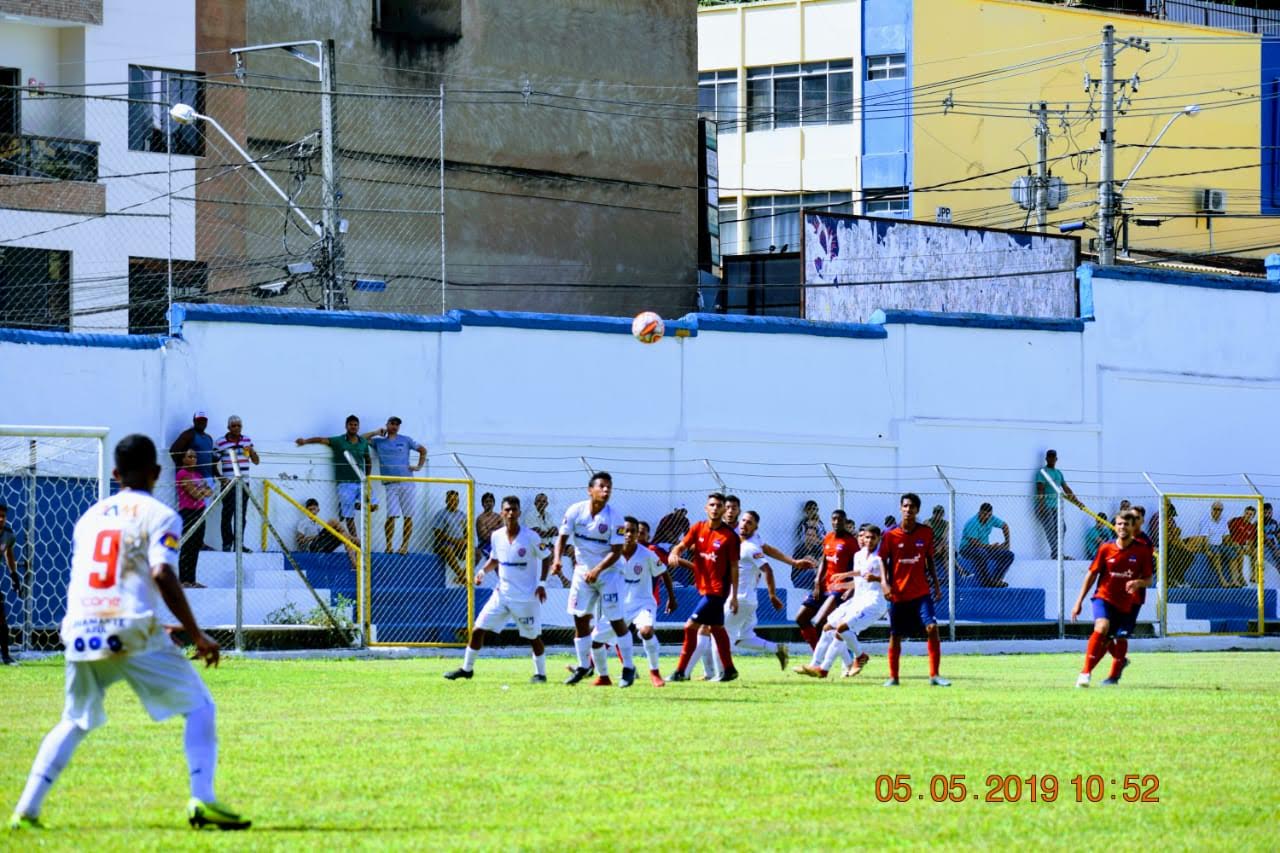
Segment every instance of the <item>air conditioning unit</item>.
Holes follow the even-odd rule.
[[[1202,189],[1197,192],[1197,212],[1202,213],[1220,214],[1226,212],[1227,199],[1225,190],[1219,189]]]

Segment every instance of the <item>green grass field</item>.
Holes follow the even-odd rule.
[[[943,658],[951,689],[928,688],[923,658],[904,658],[902,688],[883,690],[884,661],[875,657],[862,678],[822,682],[780,672],[771,657],[744,660],[742,680],[732,684],[679,683],[658,691],[639,681],[632,690],[528,684],[528,659],[480,659],[474,681],[453,683],[440,677],[457,659],[297,661],[227,660],[208,676],[220,711],[219,795],[256,821],[249,833],[196,835],[185,826],[186,777],[179,722],[153,725],[124,684],[108,698],[109,724],[86,740],[51,795],[43,815],[50,828],[36,837],[0,836],[0,847],[83,849],[276,848],[705,849],[1023,846],[1084,849],[1115,845],[1187,849],[1275,849],[1280,846],[1280,653],[1137,654],[1120,688],[1073,689],[1079,655]],[[0,671],[0,782],[6,815],[16,801],[40,738],[61,711],[63,667],[60,658]],[[1056,775],[1060,781],[1057,801],[1007,803],[984,801],[990,774]],[[932,803],[928,783],[934,774],[964,774],[969,793],[963,802]],[[1159,802],[1127,803],[1121,799],[1124,774],[1157,775]],[[880,774],[910,774],[913,791],[908,802],[877,802],[874,783]],[[1102,802],[1077,804],[1070,777],[1097,773],[1106,782]],[[548,671],[557,682],[567,657],[552,657]]]

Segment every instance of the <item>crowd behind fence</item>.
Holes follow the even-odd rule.
[[[1037,491],[1038,472],[925,468],[866,469],[823,463],[787,468],[743,461],[682,460],[661,470],[632,460],[527,456],[505,460],[451,454],[432,461],[429,478],[385,479],[375,469],[362,485],[359,507],[342,507],[332,472],[311,453],[262,448],[260,464],[211,483],[201,507],[180,506],[178,480],[169,466],[156,495],[183,512],[188,524],[180,574],[200,620],[232,631],[241,648],[269,635],[284,645],[318,641],[371,644],[457,644],[465,639],[494,579],[473,587],[474,569],[486,559],[487,536],[500,522],[495,511],[508,494],[521,499],[524,525],[548,531],[571,503],[585,498],[589,472],[606,468],[614,474],[612,506],[648,524],[652,543],[670,546],[690,523],[701,519],[708,491],[738,495],[742,508],[759,514],[762,538],[791,556],[819,558],[832,509],[844,508],[852,524],[896,525],[900,494],[912,490],[923,500],[919,520],[933,530],[942,597],[938,614],[948,636],[1060,637],[1071,633],[1070,609],[1097,546],[1114,535],[1109,523],[1125,503],[1145,509],[1144,530],[1160,549],[1161,576],[1138,621],[1171,633],[1248,633],[1276,621],[1280,528],[1269,504],[1280,492],[1279,477],[1106,476],[1067,469],[1065,480],[1072,494]],[[99,496],[100,461],[97,440],[0,435],[0,496],[13,532],[21,586],[5,593],[16,642],[29,648],[56,645],[73,521]],[[814,571],[773,566],[785,607],[761,609],[761,627],[790,637],[795,612],[814,582]],[[549,630],[569,627],[563,604],[572,564],[551,575],[544,621]],[[674,572],[678,595],[692,595],[690,576]]]

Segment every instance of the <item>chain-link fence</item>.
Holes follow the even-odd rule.
[[[45,330],[168,333],[168,307],[177,302],[284,305],[432,314],[444,311],[443,91],[391,92],[339,85],[329,92],[298,75],[307,67],[282,51],[250,58],[251,73],[243,82],[130,64],[126,81],[87,87],[9,86],[0,89],[18,118],[18,131],[0,135],[0,276],[0,326]]]

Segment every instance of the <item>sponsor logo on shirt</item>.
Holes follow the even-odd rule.
[[[606,532],[608,528],[605,523],[600,523],[597,528],[598,532],[602,534]]]
[[[526,548],[522,547],[518,549],[518,556],[523,557],[526,555]]]
[[[634,573],[639,576],[642,572],[642,566],[638,565],[634,566]]]

